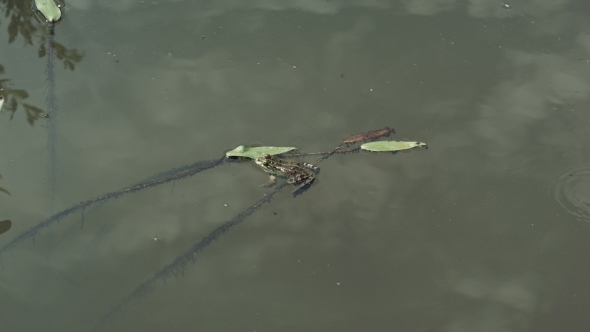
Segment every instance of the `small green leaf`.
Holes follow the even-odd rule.
[[[35,4],[37,8],[43,15],[48,22],[52,22],[57,21],[61,18],[61,11],[59,6],[52,0],[35,0]]]
[[[275,155],[284,153],[297,149],[294,147],[273,147],[269,146],[257,147],[248,147],[242,145],[233,150],[227,152],[225,157],[245,157],[255,159],[263,156],[267,154],[270,155]]]
[[[419,147],[423,147],[427,148],[427,144],[422,142],[412,141],[375,141],[377,142],[372,142],[361,145],[361,149],[374,152],[391,152],[411,149]]]

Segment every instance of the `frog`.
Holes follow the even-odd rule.
[[[257,165],[262,168],[265,172],[270,174],[270,178],[269,182],[266,186],[272,186],[276,181],[276,177],[288,178],[287,183],[295,185],[301,184],[293,191],[293,195],[297,195],[310,186],[315,181],[315,173],[320,169],[313,165],[306,163],[299,163],[298,161],[279,158],[271,155],[266,154],[260,157],[259,157],[254,160]]]

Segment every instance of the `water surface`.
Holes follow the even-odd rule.
[[[198,161],[218,158],[227,150],[243,144],[296,146],[305,151],[323,151],[334,147],[350,134],[390,126],[398,130],[395,139],[427,141],[430,149],[392,155],[363,153],[332,157],[322,163],[316,184],[294,200],[287,189],[197,255],[195,263],[139,300],[130,302],[101,325],[111,331],[587,331],[589,320],[590,182],[589,178],[590,6],[584,1],[526,0],[505,4],[497,1],[247,1],[71,2],[56,30],[56,41],[85,54],[74,70],[64,69],[59,59],[54,63],[59,111],[56,197],[49,197],[47,135],[43,118],[30,125],[21,104],[11,120],[5,102],[0,120],[0,185],[12,195],[1,194],[0,219],[11,219],[13,228],[0,236],[0,247],[54,213],[73,204],[142,181],[156,173]],[[218,166],[195,176],[97,204],[56,223],[1,256],[0,295],[0,329],[4,331],[88,331],[134,289],[208,233],[259,200],[269,189],[258,186],[268,180],[265,174],[250,163]],[[0,63],[13,88],[28,91],[26,102],[43,109],[46,91],[45,58],[38,58],[39,34],[29,46],[20,35],[10,44],[9,17],[0,21]]]

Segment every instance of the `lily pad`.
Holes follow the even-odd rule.
[[[53,22],[58,21],[61,17],[61,10],[59,6],[52,0],[35,0],[35,5],[45,18],[49,22]]]
[[[374,152],[392,152],[411,149],[419,147],[423,147],[427,148],[427,144],[422,142],[412,141],[376,141],[374,142],[366,143],[361,145],[361,149]]]
[[[261,157],[265,155],[275,155],[284,153],[297,149],[294,147],[274,147],[270,146],[256,147],[250,147],[242,145],[233,150],[227,152],[225,157],[245,157],[255,159]]]

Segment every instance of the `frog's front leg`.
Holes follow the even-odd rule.
[[[269,180],[267,184],[262,184],[258,186],[260,187],[271,187],[275,185],[276,183],[276,176],[274,175],[270,175],[269,178]]]

